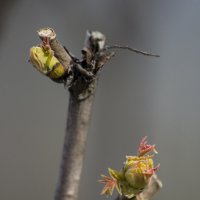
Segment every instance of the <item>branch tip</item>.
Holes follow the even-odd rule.
[[[38,35],[41,39],[46,38],[50,38],[48,39],[52,40],[56,38],[56,34],[54,30],[52,29],[54,28],[52,28],[46,27],[48,28],[43,28],[38,30],[37,33]]]

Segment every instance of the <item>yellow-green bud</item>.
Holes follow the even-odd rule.
[[[126,156],[126,160],[123,167],[121,171],[119,172],[110,168],[108,169],[110,177],[109,177],[102,175],[102,180],[100,180],[100,182],[105,184],[101,194],[111,195],[114,189],[115,188],[116,188],[119,194],[124,196],[128,198],[131,198],[142,192],[145,187],[146,187],[150,180],[150,179],[159,166],[158,164],[158,166],[154,168],[153,166],[153,162],[152,158],[153,156],[146,154],[149,152],[153,150],[155,151],[155,145],[150,145],[146,144],[146,138],[143,138],[141,142],[140,143],[138,151],[138,156]]]
[[[64,74],[65,72],[64,68],[58,60],[53,54],[52,50],[50,49],[45,50],[43,47],[35,46],[37,47],[32,47],[30,50],[29,60],[38,71],[54,80],[61,78]]]

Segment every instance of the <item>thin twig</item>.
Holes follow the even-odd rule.
[[[124,49],[137,53],[147,56],[158,57],[160,57],[160,55],[158,55],[146,52],[133,48],[132,48],[128,46],[117,45],[113,45],[111,46],[107,46],[103,49],[105,50],[114,49]]]

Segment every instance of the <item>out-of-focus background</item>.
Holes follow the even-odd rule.
[[[86,29],[99,30],[107,36],[107,44],[120,44],[127,45],[147,51],[160,54],[160,58],[147,57],[135,54],[128,51],[119,50],[114,58],[105,67],[102,71],[95,100],[82,177],[79,199],[106,199],[99,194],[103,186],[97,182],[102,173],[106,174],[108,166],[118,170],[121,168],[126,155],[132,155],[136,153],[138,143],[143,136],[147,135],[150,143],[155,143],[159,152],[155,163],[162,163],[158,173],[164,184],[163,189],[153,198],[158,200],[199,198],[199,183],[200,175],[199,171],[200,159],[199,152],[200,130],[200,25],[200,1],[196,0],[117,0],[60,0],[56,1],[50,0],[14,0],[0,1],[0,117],[0,200],[36,200],[53,199],[61,156],[69,95],[62,85],[56,84],[36,71],[28,62],[29,47],[40,43],[35,31],[40,28],[49,26],[56,30],[58,39],[79,57],[83,43]]]

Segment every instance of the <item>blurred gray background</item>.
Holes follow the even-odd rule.
[[[158,200],[199,198],[199,183],[200,175],[199,171],[200,159],[199,153],[200,129],[200,55],[199,51],[200,47],[200,1],[196,0],[73,0],[42,1],[37,0],[0,1],[0,94],[0,200],[45,200],[53,199],[61,156],[69,95],[62,85],[56,84],[36,71],[28,62],[29,47],[40,43],[35,31],[40,28],[49,26],[55,28],[59,40],[78,56],[83,45],[86,29],[99,30],[107,36],[107,44],[122,44],[160,54],[161,58],[152,58],[139,55],[126,51],[117,51],[116,57],[111,60],[102,71],[95,100],[82,177],[79,199],[105,200],[105,197],[98,195],[103,187],[97,181],[102,173],[106,174],[108,166],[118,170],[121,168],[126,155],[132,155],[136,152],[138,143],[143,136],[147,135],[150,143],[155,143],[159,152],[155,163],[162,163],[158,173],[164,184],[163,189],[153,198]]]

